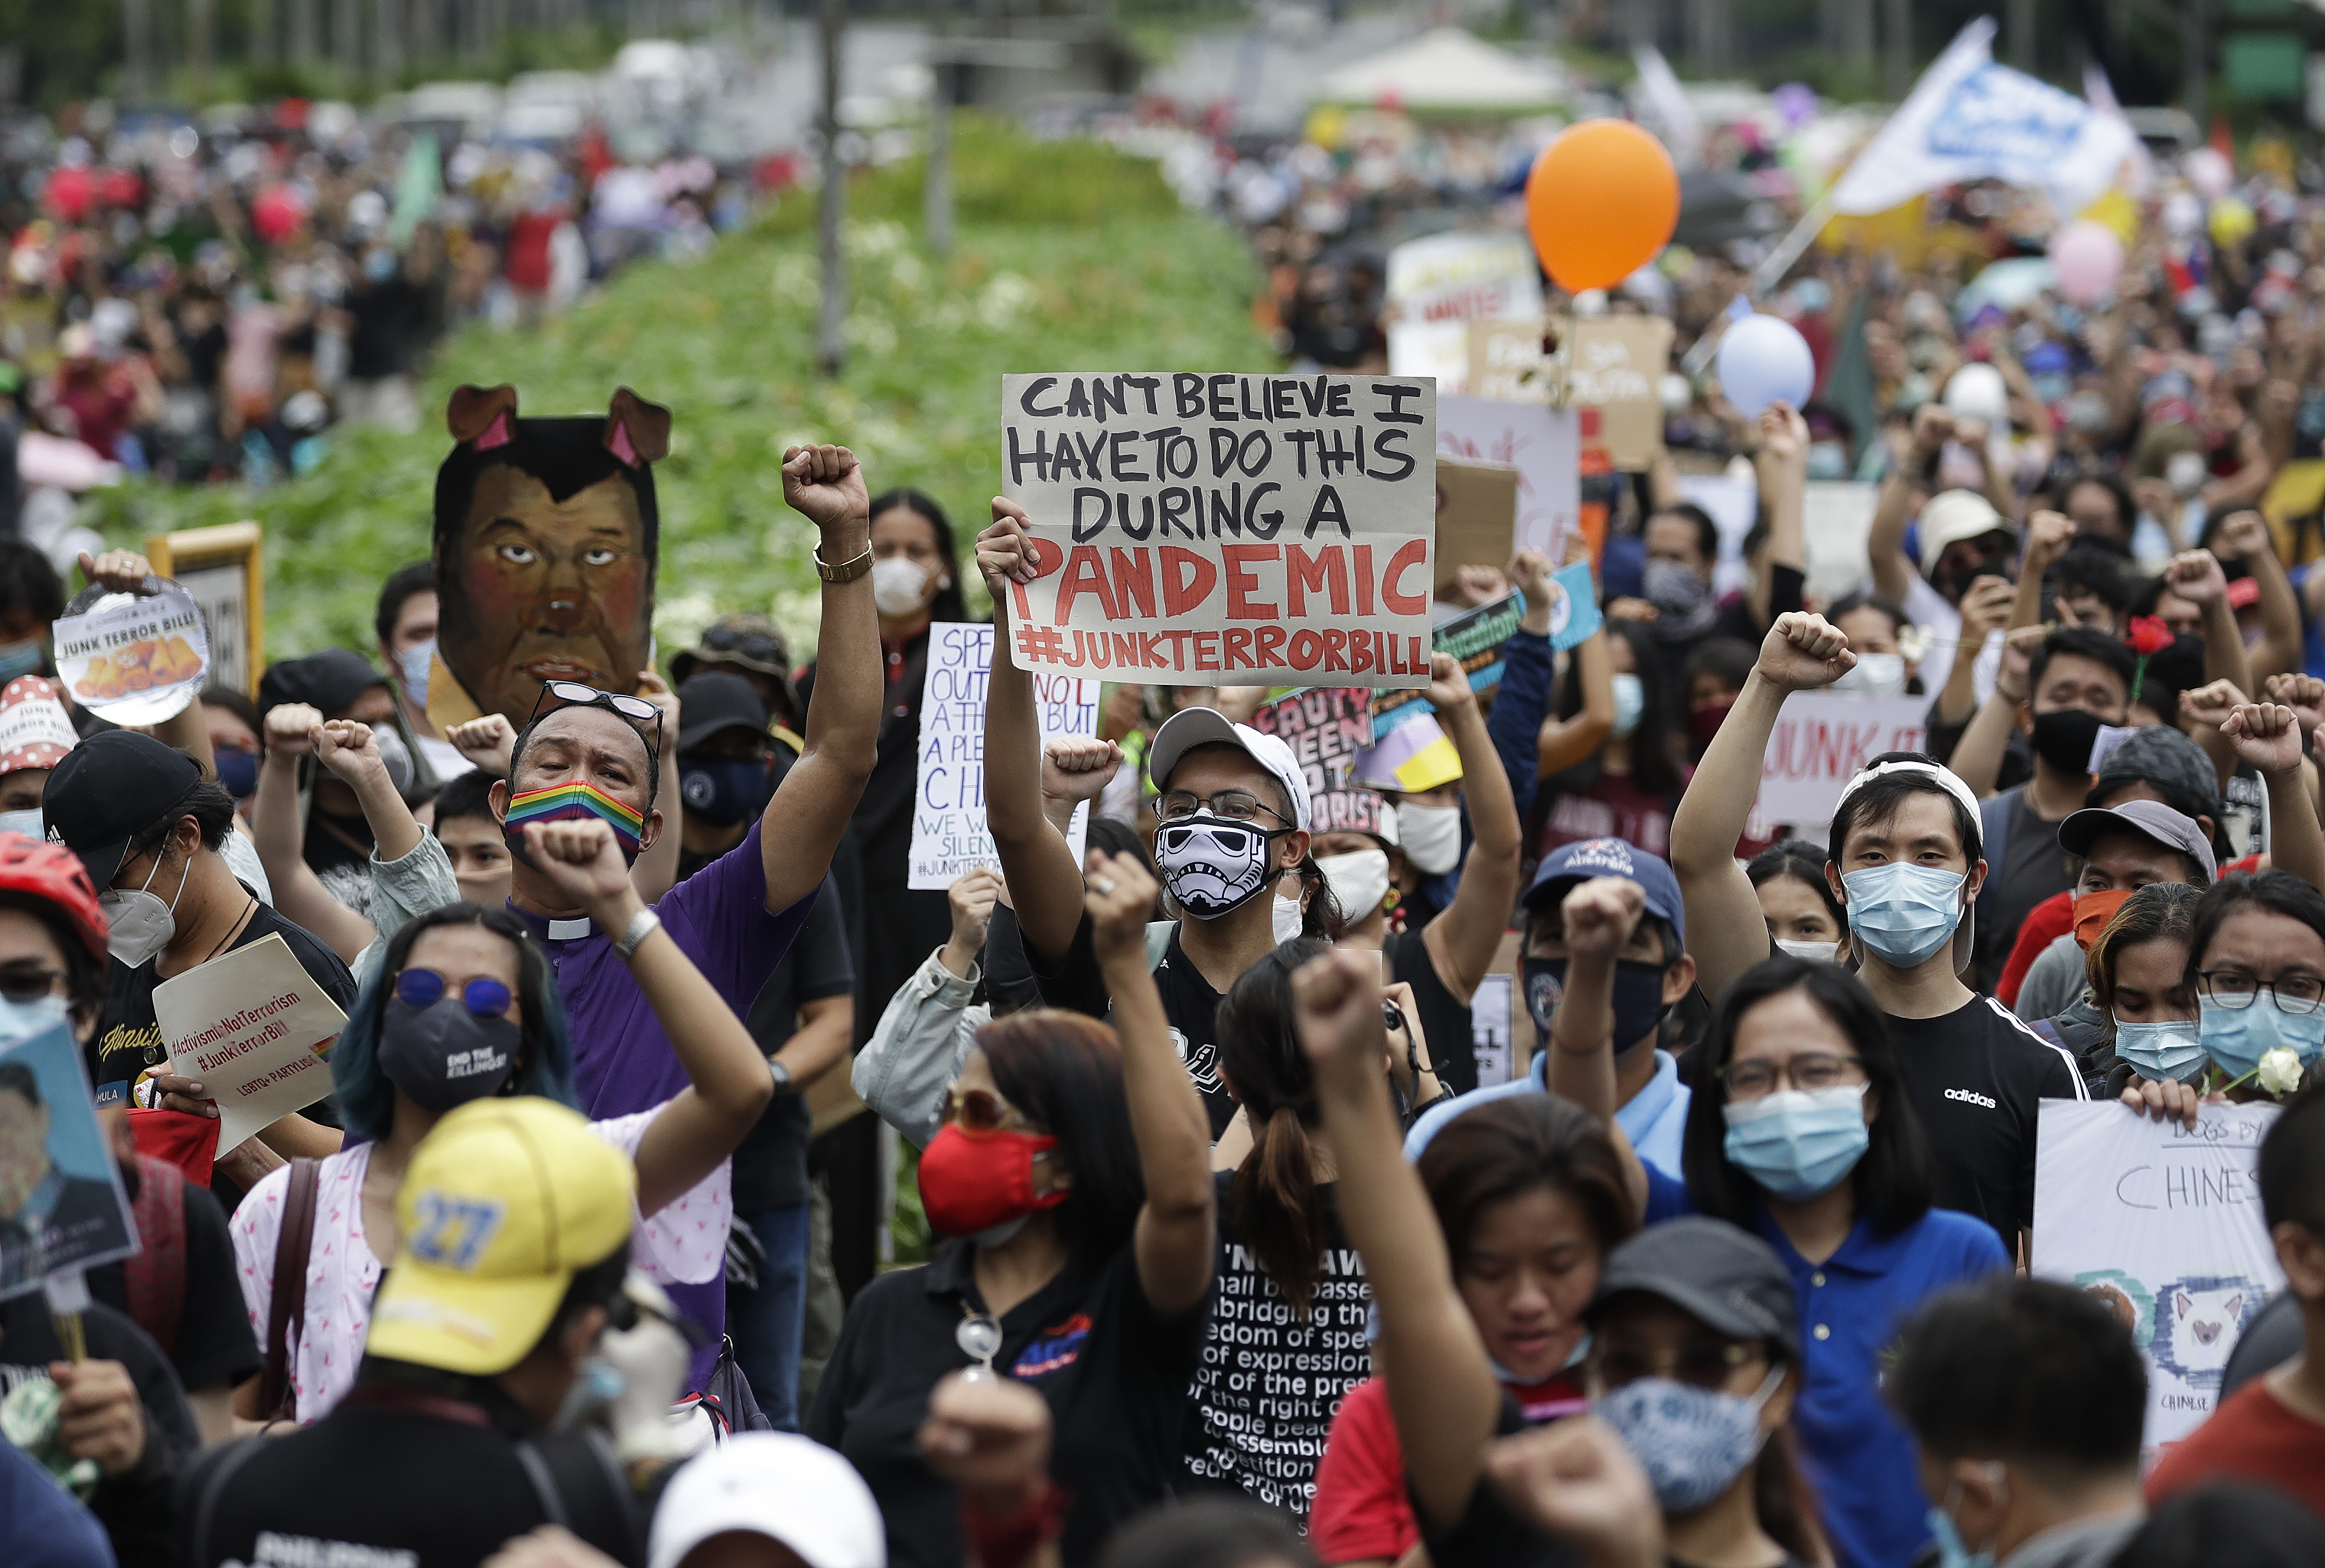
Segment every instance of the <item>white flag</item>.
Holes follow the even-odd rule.
[[[1988,178],[2046,190],[2062,214],[2077,213],[2105,190],[2139,143],[2127,122],[2098,113],[2089,103],[1991,60],[1990,44],[1996,25],[1989,16],[1973,21],[1920,79],[1908,99],[1850,164],[1831,194],[1836,210],[1848,215],[1884,211],[1920,193],[1950,183]]]

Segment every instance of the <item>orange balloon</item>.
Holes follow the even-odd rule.
[[[1679,181],[1672,159],[1657,138],[1635,124],[1617,118],[1597,118],[1575,124],[1541,151],[1528,176],[1525,197],[1530,235],[1539,258],[1559,287],[1570,293],[1612,287],[1655,257],[1673,234],[1680,206]]]

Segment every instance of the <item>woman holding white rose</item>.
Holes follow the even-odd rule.
[[[2229,1090],[2256,1089],[2281,1097],[2299,1086],[2325,1054],[2325,893],[2283,871],[2231,873],[2206,892],[2195,910],[2186,978],[2198,997],[2200,1044]]]

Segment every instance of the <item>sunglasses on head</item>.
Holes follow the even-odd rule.
[[[431,1007],[444,997],[449,984],[442,974],[426,968],[410,967],[399,972],[394,987],[397,998],[416,1010]],[[473,1016],[488,1019],[505,1017],[514,1000],[508,986],[495,979],[481,977],[468,981],[461,989],[461,1001]],[[0,986],[5,986],[5,975],[0,975]]]
[[[547,680],[526,723],[528,728],[546,712],[554,712],[565,707],[597,707],[610,712],[634,725],[652,724],[651,732],[641,735],[657,766],[662,741],[662,711],[652,703],[636,696],[603,691],[579,682]]]
[[[715,651],[738,654],[746,658],[780,666],[786,662],[786,651],[783,645],[764,632],[736,631],[725,628],[714,628],[703,632],[699,644],[701,648]]]

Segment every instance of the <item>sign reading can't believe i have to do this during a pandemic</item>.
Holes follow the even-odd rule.
[[[1012,659],[1022,669],[1150,684],[1256,684],[1420,687],[1428,685],[1435,512],[1436,387],[1431,378],[1153,374],[1004,375],[1004,490],[1031,515],[1035,581],[1013,586],[1007,613]]]

